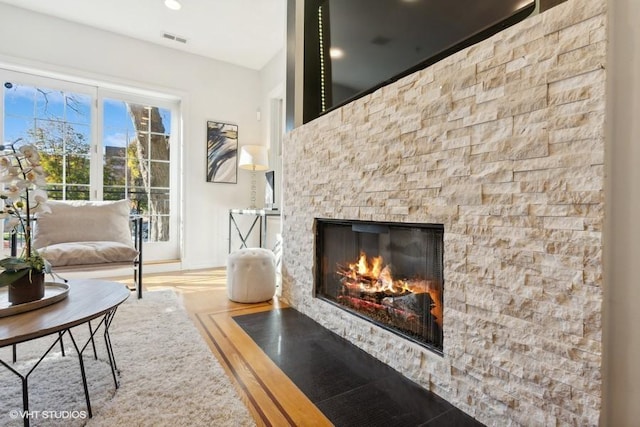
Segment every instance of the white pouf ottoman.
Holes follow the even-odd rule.
[[[268,301],[274,296],[276,287],[276,279],[275,256],[271,250],[260,248],[243,248],[232,253],[228,256],[227,263],[227,293],[230,300],[243,303],[254,303]]]

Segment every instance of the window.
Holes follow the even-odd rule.
[[[98,87],[70,83],[0,70],[3,83],[3,99],[0,129],[5,142],[33,143],[40,151],[47,178],[49,198],[61,200],[117,200],[125,198],[131,200],[132,213],[143,215],[145,243],[157,244],[155,250],[147,251],[147,259],[174,259],[178,257],[177,228],[175,193],[172,189],[177,169],[171,163],[172,130],[179,105],[177,100],[140,96],[134,93],[114,92]]]

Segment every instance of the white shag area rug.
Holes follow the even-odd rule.
[[[110,368],[101,329],[97,337],[98,360],[94,359],[91,349],[86,349],[84,359],[93,414],[93,418],[88,419],[78,359],[69,337],[65,338],[66,357],[61,355],[60,347],[56,346],[29,377],[29,405],[31,426],[180,426],[255,426],[254,422],[230,381],[171,290],[146,292],[140,301],[133,295],[119,307],[110,330],[117,365],[120,371],[120,388],[116,390]],[[0,364],[0,426],[23,426],[23,420],[18,415],[22,410],[21,380]],[[11,348],[0,349],[0,358],[22,373],[26,373],[53,341],[52,336],[18,345],[18,362],[11,365]],[[83,325],[73,329],[74,335],[88,336],[88,327]]]

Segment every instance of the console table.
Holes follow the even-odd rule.
[[[57,334],[57,338],[40,358],[41,362],[53,347],[59,342],[65,334],[69,336],[78,355],[87,408],[89,417],[92,417],[89,394],[83,359],[83,353],[99,329],[103,326],[106,347],[113,378],[117,389],[118,385],[116,377],[116,365],[109,335],[109,327],[116,311],[117,307],[129,297],[130,292],[124,284],[113,282],[97,280],[70,280],[68,297],[63,300],[35,310],[0,318],[0,347],[15,345],[34,339]],[[28,377],[33,372],[40,362],[36,363],[25,376],[14,369],[10,364],[0,359],[0,364],[22,379],[23,403],[24,413],[28,414],[29,409],[28,388]],[[90,336],[85,343],[78,343],[72,332],[73,327],[88,323],[95,319],[99,319],[99,324],[93,329],[89,323]],[[29,416],[24,416],[24,426],[28,427],[30,423]]]
[[[263,247],[263,244],[266,243],[267,231],[267,222],[269,217],[280,217],[280,212],[276,210],[260,209],[229,209],[229,254],[232,250],[232,230],[234,228],[241,242],[240,248],[247,248],[247,241],[258,225],[259,241],[259,247]],[[250,227],[244,233],[240,228],[236,220],[238,215],[241,215],[253,217]]]

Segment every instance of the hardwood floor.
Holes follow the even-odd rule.
[[[190,316],[207,343],[212,352],[224,368],[245,404],[249,409],[258,426],[331,426],[332,424],[302,392],[288,378],[236,323],[232,320],[233,316],[271,310],[285,306],[276,299],[266,303],[254,304],[242,304],[229,301],[226,294],[226,269],[214,269],[145,275],[144,282],[145,292],[157,289],[172,288],[179,294]],[[132,283],[129,279],[118,279],[123,282]]]

